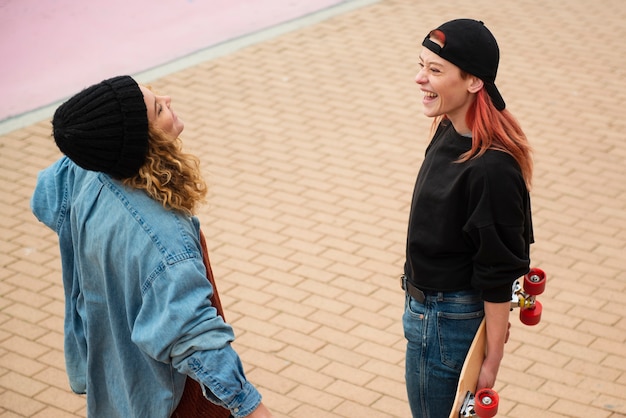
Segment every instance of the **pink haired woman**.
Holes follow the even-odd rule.
[[[480,372],[478,387],[493,387],[508,337],[511,290],[514,281],[529,271],[530,260],[529,249],[533,239],[529,191],[532,173],[532,163],[528,141],[516,120],[505,108],[505,103],[495,84],[500,51],[494,37],[482,22],[470,19],[457,19],[445,23],[425,36],[419,58],[421,67],[415,80],[423,94],[423,113],[433,119],[433,135],[417,178],[412,201],[407,234],[406,259],[402,284],[406,297],[403,325],[407,341],[406,364],[406,385],[413,417],[435,418],[449,417],[461,368],[472,340],[483,317],[487,328],[487,354]]]

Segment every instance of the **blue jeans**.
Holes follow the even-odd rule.
[[[406,365],[405,376],[410,407],[414,418],[447,418],[451,410],[461,369],[469,347],[484,315],[484,305],[478,291],[469,290],[454,292],[425,292],[426,298],[423,304],[418,302],[407,294],[403,319],[404,334],[407,340]]]

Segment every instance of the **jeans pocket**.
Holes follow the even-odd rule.
[[[469,348],[484,315],[484,310],[480,309],[469,312],[459,313],[439,312],[437,316],[438,335],[439,339],[441,359],[442,364],[454,370],[460,372]]]
[[[405,310],[402,318],[405,338],[410,342],[416,343],[421,341],[423,331],[424,323],[425,306],[414,299],[407,294],[405,304]]]

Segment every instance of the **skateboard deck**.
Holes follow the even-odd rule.
[[[468,393],[472,394],[476,393],[476,386],[481,367],[485,357],[486,339],[485,320],[483,319],[477,331],[464,362],[457,387],[456,395],[449,418],[459,418],[461,409]]]
[[[485,357],[487,340],[485,319],[483,319],[470,346],[461,371],[454,402],[449,418],[492,417],[496,415],[500,396],[494,390],[485,388],[477,388],[477,383],[481,367]],[[536,296],[544,292],[546,280],[546,275],[541,269],[533,268],[523,277],[523,287],[519,280],[514,283],[512,290],[511,309],[520,308],[520,321],[526,325],[536,325],[541,318],[542,306],[540,302],[536,300]]]

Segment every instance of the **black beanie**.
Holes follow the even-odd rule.
[[[117,76],[88,87],[69,99],[56,110],[52,122],[54,139],[59,149],[80,167],[89,170],[103,172],[119,179],[129,178],[135,175],[144,163],[148,148],[148,124],[147,111],[142,92],[136,82],[130,76]]]

